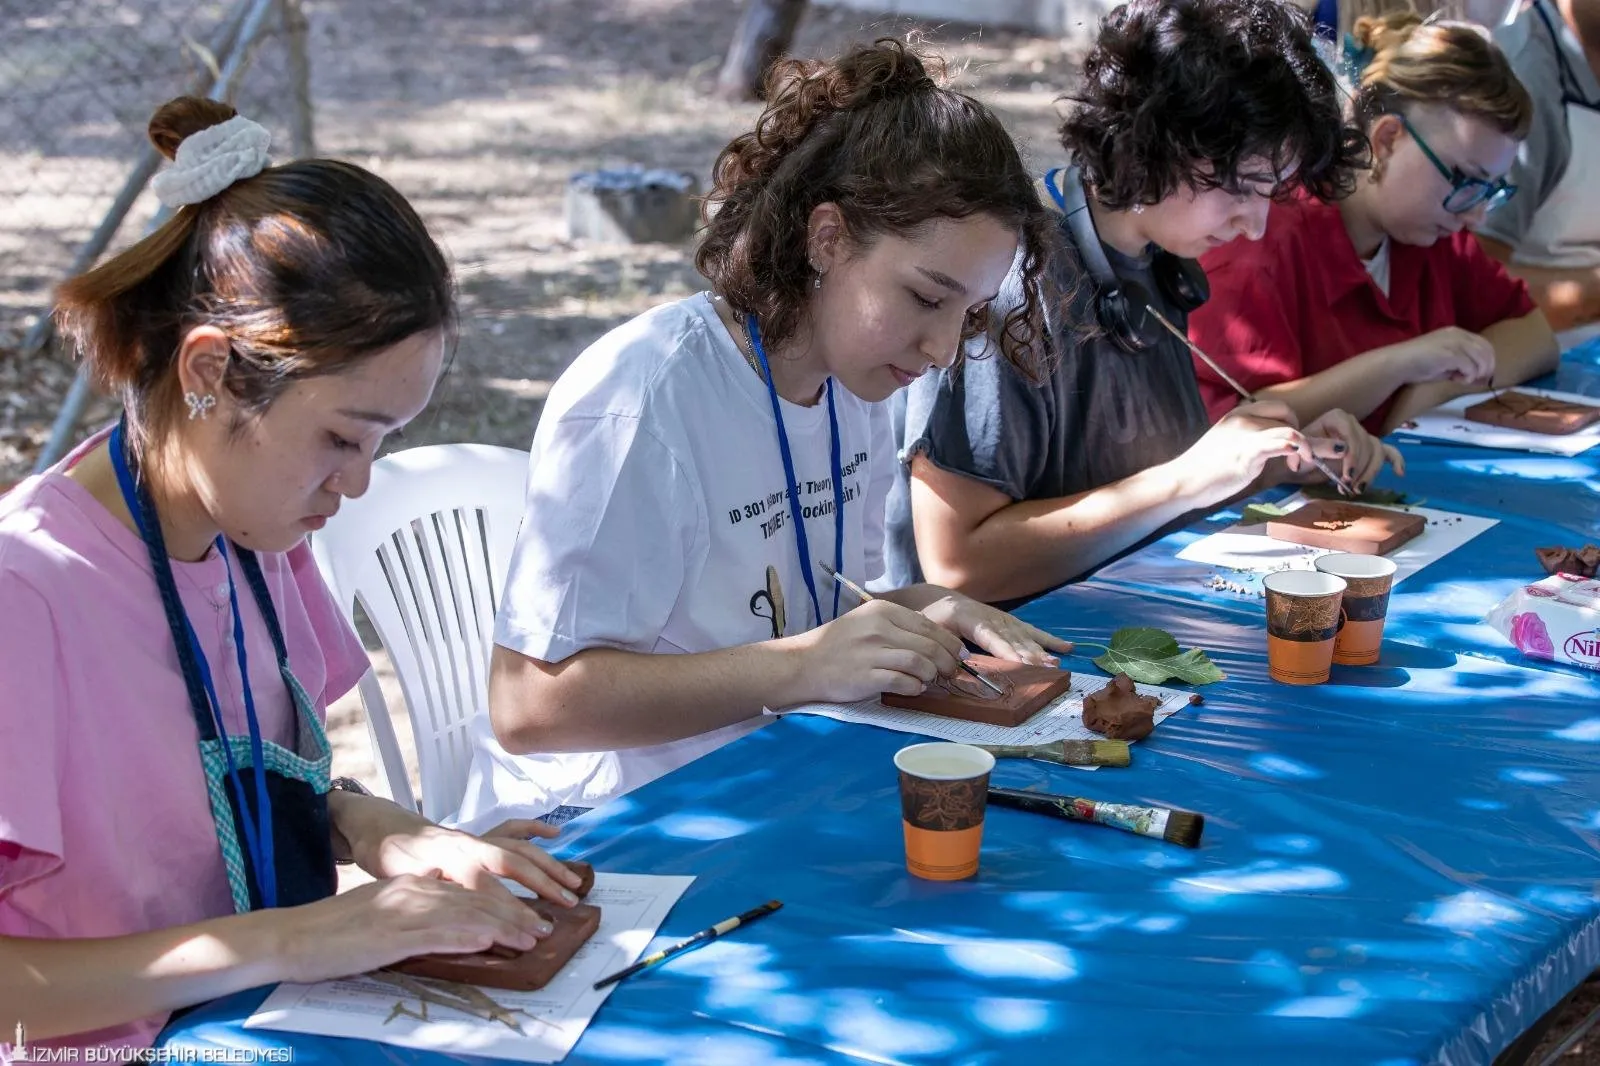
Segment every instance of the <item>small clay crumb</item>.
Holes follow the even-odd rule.
[[[1600,546],[1587,544],[1580,549],[1553,547],[1536,549],[1536,554],[1543,569],[1549,574],[1567,573],[1585,579],[1594,577],[1600,569]]]

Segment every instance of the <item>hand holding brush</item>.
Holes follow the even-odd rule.
[[[1146,310],[1169,332],[1189,349],[1192,354],[1212,370],[1224,382],[1236,392],[1245,404],[1258,403],[1258,398],[1226,372],[1219,364],[1189,338],[1186,332],[1179,328],[1152,306],[1146,304]],[[1342,476],[1336,473],[1320,458],[1308,451],[1304,457],[1343,495],[1353,495],[1355,491]]]
[[[818,561],[818,566],[824,574],[857,597],[864,604],[872,601],[876,598],[865,589],[845,576],[836,572],[834,568],[825,562]],[[959,659],[957,665],[997,696],[1004,697],[1007,693],[989,677],[964,659]]]

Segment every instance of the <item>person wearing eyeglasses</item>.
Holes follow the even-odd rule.
[[[1372,143],[1372,165],[1350,195],[1331,203],[1303,195],[1272,207],[1263,241],[1231,243],[1201,258],[1214,294],[1190,319],[1191,338],[1257,398],[1282,400],[1304,423],[1334,409],[1348,410],[1378,434],[1459,395],[1521,383],[1553,369],[1559,356],[1554,334],[1524,284],[1484,251],[1471,231],[1518,192],[1506,177],[1532,122],[1533,101],[1483,27],[1463,22],[1424,22],[1409,11],[1359,19],[1344,51],[1353,76],[1353,115]],[[1219,419],[1237,403],[1237,393],[1209,367],[1195,363],[1210,417]]]
[[[1535,299],[1568,345],[1600,332],[1600,214],[1595,185],[1600,172],[1600,0],[1536,0],[1496,32],[1496,39],[1534,100],[1534,122],[1510,177],[1521,187],[1518,195],[1505,209],[1495,212],[1477,232],[1487,251],[1528,284]]]

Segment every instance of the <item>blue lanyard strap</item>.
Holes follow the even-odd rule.
[[[801,573],[812,602],[816,624],[823,624],[809,544],[791,451],[777,391],[756,320],[752,317],[746,320],[752,347],[759,361],[771,403],[785,476],[792,522],[794,526]],[[844,498],[840,435],[836,410],[833,379],[829,377],[825,385],[830,431],[830,454],[834,507],[835,543],[834,572],[843,573]],[[839,582],[834,582],[832,618],[838,618],[840,591]]]
[[[179,597],[156,512],[146,484],[136,482],[123,422],[112,431],[108,447],[121,492],[148,552],[201,740],[218,739],[225,757],[252,867],[264,907],[276,907],[276,870],[271,805],[267,790],[262,737],[250,685],[242,619],[226,543],[220,535],[215,542],[227,572],[234,638],[255,770],[255,819],[251,819],[242,780],[228,740],[221,707],[208,662]],[[287,651],[272,603],[253,554],[240,550],[240,562],[273,639],[281,670],[287,663]]]
[[[1055,168],[1048,171],[1044,177],[1046,187],[1054,201],[1063,213],[1068,213],[1068,208],[1064,195],[1059,188],[1056,180],[1057,176],[1062,173],[1062,168]]]

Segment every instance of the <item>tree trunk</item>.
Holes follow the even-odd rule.
[[[719,96],[733,100],[754,100],[760,98],[764,79],[773,62],[788,49],[806,5],[806,0],[748,0],[745,12],[737,28],[719,77],[716,91]]]

